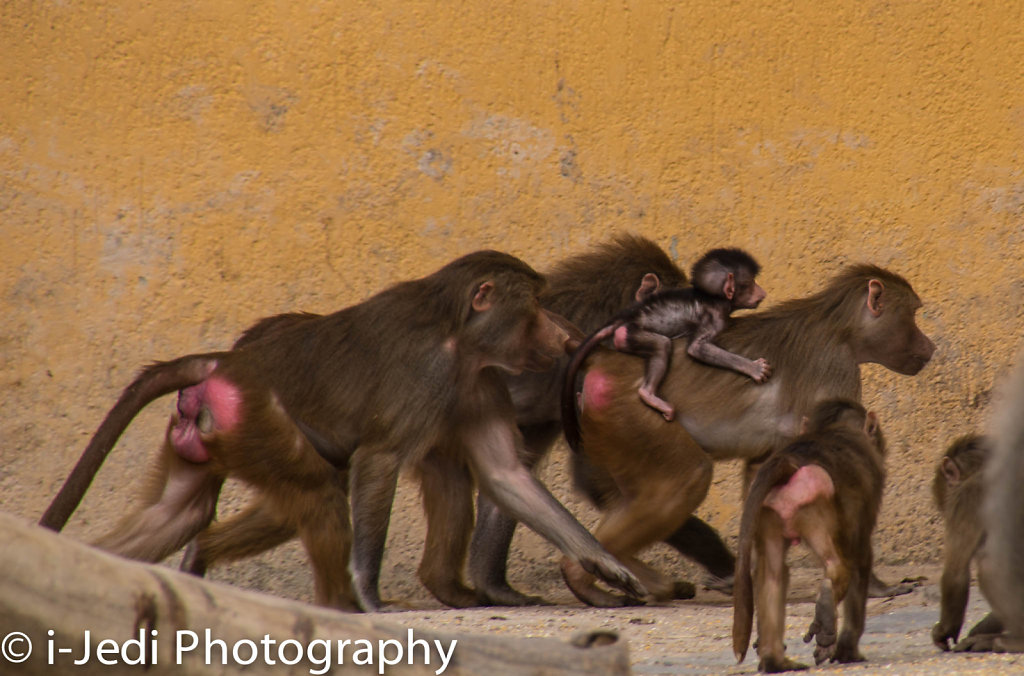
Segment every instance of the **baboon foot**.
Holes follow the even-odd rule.
[[[812,639],[816,639],[816,645],[813,653],[815,664],[819,665],[828,660],[834,658],[836,654],[837,628],[837,613],[832,588],[826,581],[821,587],[815,606],[815,615],[803,639],[804,643],[809,643]]]
[[[630,557],[622,560],[636,577],[647,591],[649,600],[660,601],[670,601],[680,598],[688,599],[695,597],[695,587],[690,583],[672,581],[647,564],[633,557]]]
[[[719,577],[709,573],[704,577],[703,585],[706,590],[711,590],[720,592],[731,596],[733,592],[734,577],[731,575],[724,577]]]
[[[624,565],[617,559],[603,550],[591,558],[581,558],[578,564],[585,572],[591,575],[637,599],[647,595],[647,590],[641,582],[628,567]]]
[[[1003,653],[1020,653],[1024,652],[1024,636],[1005,634],[1001,634],[996,636],[993,642],[993,651]]]
[[[868,588],[868,598],[889,598],[910,593],[915,589],[921,585],[924,578],[920,577],[916,578],[906,578],[897,584],[890,585],[882,581],[872,572]]]
[[[673,406],[652,392],[640,388],[638,393],[642,401],[652,408],[660,412],[666,421],[672,421],[675,415],[675,411]]]
[[[845,663],[854,663],[867,661],[856,645],[848,645],[840,641],[837,645],[834,654],[831,659],[832,662]]]
[[[376,603],[370,603],[366,604],[362,611],[368,613],[384,613],[404,611],[409,609],[411,607],[395,601],[383,601],[378,599]]]
[[[642,602],[637,599],[622,595],[613,594],[599,588],[595,584],[595,578],[580,565],[567,559],[563,559],[561,566],[563,578],[570,590],[580,601],[592,606],[609,608],[642,605]]]
[[[997,634],[978,634],[974,635],[970,635],[962,639],[953,646],[952,652],[992,652],[994,649],[994,644]]]
[[[478,603],[483,606],[512,606],[516,607],[546,605],[552,605],[550,602],[539,596],[529,595],[522,593],[507,585],[499,586],[495,585],[484,588],[478,588],[476,593]]]
[[[696,594],[696,585],[691,582],[678,580],[673,582],[672,589],[673,598],[677,600],[686,600],[694,598]]]
[[[422,581],[424,585],[438,601],[452,608],[468,608],[480,605],[477,593],[460,582],[448,581],[442,583]]]
[[[797,662],[784,656],[780,657],[771,656],[760,659],[758,670],[765,673],[775,673],[798,670],[805,670],[809,669],[809,665]]]

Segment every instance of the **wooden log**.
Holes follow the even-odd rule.
[[[202,674],[447,674],[455,676],[501,676],[519,674],[570,675],[617,675],[630,673],[627,645],[612,632],[596,632],[565,642],[549,639],[454,635],[406,627],[365,615],[344,613],[240,589],[196,578],[164,567],[125,560],[0,513],[0,670],[0,674],[82,675],[143,672],[150,676]],[[28,646],[31,640],[32,652],[23,663],[12,663]]]

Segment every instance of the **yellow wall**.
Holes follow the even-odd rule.
[[[933,1],[775,3],[709,0],[605,3],[504,0],[471,3],[401,0],[374,2],[14,2],[0,4],[0,476],[0,509],[35,517],[116,395],[142,363],[226,345],[253,319],[284,310],[328,311],[357,301],[394,280],[425,274],[455,256],[483,246],[507,249],[541,268],[622,230],[650,235],[687,267],[704,248],[728,243],[747,247],[761,259],[770,300],[807,294],[847,261],[872,261],[908,275],[925,301],[922,323],[939,347],[933,363],[914,380],[866,367],[866,402],[880,411],[892,443],[890,488],[882,517],[878,554],[887,562],[934,560],[940,539],[926,489],[935,459],[949,438],[985,423],[992,385],[1015,356],[1021,327],[1024,190],[1024,13],[1020,2],[950,3]],[[162,424],[168,403],[133,427],[75,523],[79,532],[92,533],[121,508]],[[717,526],[734,533],[736,492],[718,487],[704,510]]]

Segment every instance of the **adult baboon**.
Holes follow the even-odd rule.
[[[214,525],[204,536],[211,541],[239,529],[293,529],[302,537],[314,571],[316,601],[348,610],[357,606],[346,568],[351,545],[345,470],[382,459],[428,465],[427,453],[439,453],[446,482],[423,482],[429,511],[466,523],[468,506],[451,493],[471,492],[473,475],[498,504],[613,585],[641,590],[630,573],[599,547],[593,538],[516,459],[522,443],[514,424],[514,410],[499,370],[549,369],[564,352],[570,337],[559,320],[538,305],[544,279],[520,260],[501,252],[481,251],[461,258],[422,279],[401,283],[361,303],[327,316],[296,319],[232,351],[192,355],[149,366],[125,391],[109,413],[40,523],[59,531],[78,504],[101,463],[138,412],[155,399],[178,390],[178,413],[173,417],[141,506],[98,542],[107,549],[134,558],[157,562],[175,551],[209,526],[224,478],[236,476],[259,491],[260,497],[243,514]],[[371,487],[360,485],[368,476],[352,480],[352,491],[385,489],[394,480],[384,472]],[[232,543],[249,555],[252,541],[247,531]]]
[[[931,358],[935,346],[917,327],[914,316],[922,303],[905,278],[876,266],[858,265],[846,268],[819,293],[734,319],[718,338],[719,345],[733,353],[760,353],[773,367],[772,380],[760,386],[731,371],[708,367],[688,358],[675,359],[662,388],[663,397],[676,407],[678,424],[669,424],[635,397],[635,387],[642,377],[643,361],[609,350],[596,352],[583,371],[581,426],[583,445],[581,456],[591,466],[588,470],[613,496],[594,535],[625,562],[654,541],[678,538],[678,530],[707,495],[714,460],[734,459],[757,460],[796,435],[801,417],[810,413],[817,401],[834,398],[861,399],[860,363],[876,362],[900,374],[915,375]],[[595,605],[617,605],[629,601],[595,588],[592,577],[569,560],[562,571],[577,597]],[[636,566],[649,590],[657,596],[669,595],[671,588],[654,571]]]

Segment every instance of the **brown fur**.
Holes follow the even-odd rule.
[[[104,421],[41,523],[59,531],[82,497],[93,474],[136,413],[157,396],[188,387],[179,397],[179,415],[172,419],[154,478],[146,489],[144,505],[100,541],[111,550],[135,558],[159,561],[209,525],[223,479],[232,474],[260,491],[262,504],[214,527],[200,538],[210,549],[198,558],[209,562],[212,550],[229,559],[251,550],[252,535],[227,540],[228,552],[217,536],[239,527],[263,529],[276,541],[289,529],[299,533],[311,559],[318,603],[352,609],[357,604],[344,566],[351,544],[346,480],[348,469],[384,467],[384,483],[400,462],[418,463],[438,448],[469,468],[496,501],[609,582],[637,592],[638,584],[518,462],[513,408],[498,370],[549,369],[570,340],[557,318],[539,310],[537,299],[544,279],[518,259],[498,252],[480,252],[463,257],[421,280],[400,283],[362,303],[323,317],[294,315],[256,326],[239,347],[229,352],[190,356],[150,367],[130,385]],[[208,460],[186,461],[171,431],[178,427],[196,428]],[[424,480],[425,500],[454,520],[466,520],[467,505],[436,494],[433,483]],[[227,391],[227,395],[200,394],[201,411],[193,422],[186,411],[189,393]],[[469,470],[449,478],[471,492]],[[238,416],[217,416],[234,406]]]
[[[845,269],[816,294],[733,319],[716,341],[725,349],[741,354],[755,352],[764,356],[774,369],[771,382],[760,386],[735,373],[702,365],[689,358],[674,359],[661,394],[678,409],[678,424],[669,424],[636,399],[635,388],[643,373],[643,361],[614,352],[598,349],[586,365],[580,420],[583,444],[579,456],[588,480],[608,491],[606,514],[594,534],[620,560],[630,560],[643,548],[664,537],[677,538],[680,527],[707,494],[713,461],[736,458],[752,461],[787,443],[797,433],[800,417],[809,413],[818,401],[836,397],[859,400],[861,392],[859,363],[876,362],[907,376],[919,372],[931,357],[935,346],[917,327],[913,317],[921,302],[907,281],[894,273],[866,264]],[[593,588],[590,579],[570,564],[567,579],[577,596],[590,603],[607,604],[610,596]],[[647,579],[648,589],[667,589],[666,585]]]
[[[956,643],[962,626],[969,595],[971,561],[975,559],[984,540],[984,532],[981,520],[981,503],[985,490],[983,468],[990,455],[991,439],[972,433],[956,439],[945,452],[936,467],[932,488],[935,504],[941,513],[945,527],[944,562],[940,585],[941,595],[940,621],[932,628],[932,641],[943,650],[950,650],[950,642]],[[968,634],[969,644],[980,643],[977,626]]]
[[[1024,476],[1024,366],[1018,365],[1003,390],[985,445],[991,449],[979,473],[974,465],[961,465],[959,455],[955,466],[943,458],[936,476],[936,486],[941,489],[940,472],[946,483],[961,483],[943,496],[937,488],[936,498],[945,498],[944,514],[947,528],[946,563],[943,574],[943,603],[939,622],[932,630],[933,639],[943,650],[948,650],[948,640],[955,640],[963,622],[963,608],[967,601],[971,557],[977,562],[979,587],[993,610],[952,648],[956,651],[1024,652],[1024,499],[1020,496]],[[951,455],[958,446],[954,446],[946,455]]]
[[[564,377],[561,400],[563,431],[570,448],[578,450],[580,440],[576,406],[576,377],[580,367],[594,348],[610,339],[615,350],[646,358],[645,374],[638,391],[640,398],[671,422],[675,414],[673,407],[656,395],[672,356],[672,338],[682,338],[687,342],[686,353],[701,362],[742,373],[761,383],[769,377],[771,369],[764,359],[751,360],[718,347],[713,341],[736,309],[755,309],[765,297],[765,292],[755,281],[761,267],[748,253],[740,249],[713,249],[702,256],[693,267],[691,287],[653,292],[622,310],[589,336],[573,354]]]
[[[545,308],[566,318],[584,332],[594,331],[616,312],[656,291],[681,287],[687,284],[686,275],[661,248],[649,240],[633,235],[621,235],[592,249],[563,260],[546,274],[550,285],[540,298]],[[506,561],[516,522],[495,508],[486,495],[481,494],[477,506],[477,525],[474,531],[469,564],[470,576],[480,601],[489,604],[515,605],[542,602],[538,597],[524,595],[510,587],[506,578]],[[523,462],[533,468],[549,451],[561,431],[559,403],[561,380],[558,369],[541,373],[527,373],[506,377],[515,405],[517,422],[525,440]],[[731,576],[735,558],[712,528],[696,517],[690,517],[672,545],[707,568],[715,580]],[[610,492],[596,476],[582,487],[588,498],[598,505],[604,504]],[[451,574],[459,570],[458,561],[437,563]],[[693,586],[683,582],[675,590],[688,597],[693,595]],[[562,359],[562,369],[569,359]]]
[[[867,588],[872,562],[871,535],[875,525],[884,487],[884,440],[873,416],[853,401],[833,400],[820,403],[813,412],[807,431],[786,447],[772,454],[756,474],[745,502],[742,518],[734,593],[733,649],[741,663],[748,648],[755,597],[757,601],[759,669],[770,673],[807,667],[786,657],[783,638],[788,575],[785,557],[794,536],[804,541],[820,558],[827,574],[816,608],[816,616],[804,641],[817,637],[815,661],[819,664],[827,659],[842,662],[864,661],[857,647],[864,628]],[[831,482],[816,485],[817,492],[800,494],[799,501],[787,505],[793,512],[773,507],[773,494],[790,489],[790,482],[801,468],[824,470]],[[836,604],[844,603],[844,627],[837,640]],[[753,550],[757,548],[756,581],[751,578]]]
[[[992,608],[992,614],[1001,624],[1001,631],[992,639],[992,649],[1001,652],[1024,652],[1024,541],[1024,499],[1021,488],[1024,483],[1024,363],[1019,363],[1007,385],[999,407],[993,419],[991,434],[994,440],[991,458],[985,469],[986,492],[982,506],[982,522],[986,536],[979,568],[979,580],[982,584],[982,591]]]
[[[686,284],[686,276],[655,243],[640,237],[625,235],[561,262],[547,276],[550,282],[541,295],[542,306],[588,329],[615,311],[645,294]],[[421,560],[420,578],[435,597],[448,605],[462,607],[478,603],[512,605],[544,602],[539,597],[527,596],[511,588],[506,579],[506,560],[516,521],[497,508],[485,492],[479,495],[470,568],[475,592],[462,581],[467,533],[458,528],[472,528],[472,521],[454,520],[448,514],[439,524],[429,518],[444,511],[428,507],[428,530],[451,541],[435,542]],[[352,483],[367,490],[353,492],[354,528],[352,570],[356,591],[364,608],[380,608],[378,581],[394,489],[394,466],[372,459],[357,463]],[[558,368],[547,371],[505,375],[516,407],[517,422],[524,439],[519,458],[531,469],[547,452],[558,434]],[[701,562],[720,578],[731,574],[735,558],[712,529],[695,517],[679,547],[683,552]],[[269,332],[316,316],[289,313],[261,320],[239,339],[236,348]],[[239,538],[256,537],[256,528],[236,528],[218,534],[223,549],[247,552],[258,544],[250,542],[229,543],[233,533]],[[185,562],[187,569],[201,574],[207,565],[193,553]],[[451,465],[431,452],[423,464],[433,470]],[[320,454],[330,458],[333,450],[317,443],[309,430],[305,431]],[[267,548],[276,545],[282,534],[276,530],[268,533]],[[453,486],[452,500],[462,500],[460,489]]]

